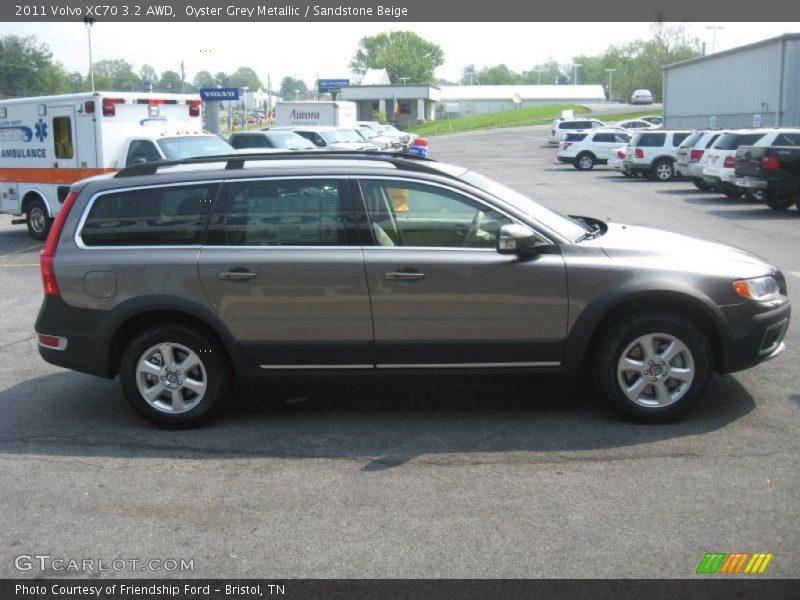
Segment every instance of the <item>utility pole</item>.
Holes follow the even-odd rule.
[[[180,64],[181,72],[181,93],[185,93],[185,67],[184,62],[182,59]]]
[[[612,73],[616,71],[618,69],[614,68],[609,68],[604,70],[608,72],[609,76],[608,95],[608,100],[611,101],[612,99],[612,89],[611,85],[612,81]]]

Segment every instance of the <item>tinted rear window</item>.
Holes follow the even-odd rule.
[[[661,147],[665,144],[666,133],[661,133],[642,133],[638,135],[638,141],[632,144],[639,147]]]
[[[776,139],[773,145],[778,146],[800,146],[800,134],[796,133],[781,133]]]
[[[740,134],[734,133],[724,133],[726,134],[721,134],[714,146],[714,148],[722,150],[733,150],[737,149],[741,146],[747,146],[755,144],[765,136],[765,133]]]
[[[593,126],[590,121],[567,121],[562,123],[558,126],[562,129],[589,129]]]
[[[586,138],[587,134],[585,133],[569,133],[565,135],[564,140],[568,142],[574,142],[581,141]]]
[[[97,197],[92,204],[81,232],[81,239],[86,246],[149,246],[172,245],[195,245],[200,243],[210,209],[218,188],[218,184],[201,184],[203,185],[159,187],[107,193]]]
[[[694,132],[687,137],[680,145],[683,148],[690,148],[694,146],[701,138],[704,134],[701,132]]]
[[[242,148],[259,148],[270,147],[270,146],[264,135],[256,134],[245,134],[241,135],[235,135],[231,137],[229,142],[232,147],[237,149]]]
[[[691,133],[675,133],[674,135],[673,133],[672,143],[674,147],[676,147],[680,145],[690,134]]]

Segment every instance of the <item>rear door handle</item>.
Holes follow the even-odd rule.
[[[385,275],[385,279],[391,281],[414,281],[424,279],[426,274],[417,272],[386,272]]]
[[[232,271],[228,272],[222,272],[218,273],[218,279],[225,281],[239,281],[250,280],[256,278],[258,274],[247,271]]]

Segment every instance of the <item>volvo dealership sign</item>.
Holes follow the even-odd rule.
[[[200,96],[203,101],[233,101],[238,100],[240,96],[238,88],[203,88],[199,90]]]

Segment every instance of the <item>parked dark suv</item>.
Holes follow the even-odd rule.
[[[54,364],[105,377],[118,376],[128,401],[143,417],[164,427],[200,424],[222,405],[233,379],[268,382],[271,375],[353,373],[462,375],[481,371],[495,375],[591,372],[599,394],[618,410],[645,421],[662,421],[694,405],[712,374],[746,369],[781,352],[791,310],[782,272],[746,251],[657,230],[558,214],[512,190],[464,168],[409,157],[331,153],[294,155],[244,155],[135,166],[73,185],[40,256],[45,296],[36,324],[41,357]]]

